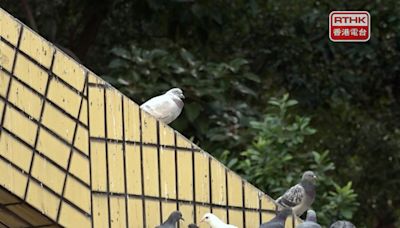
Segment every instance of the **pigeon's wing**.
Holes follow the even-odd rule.
[[[141,108],[156,118],[160,120],[168,118],[171,114],[174,107],[174,103],[173,102],[169,97],[165,95],[161,95],[150,99],[140,106]]]
[[[277,199],[277,202],[283,206],[286,207],[293,207],[301,203],[302,199],[304,198],[305,192],[304,188],[299,184],[297,184],[284,193],[284,195]]]

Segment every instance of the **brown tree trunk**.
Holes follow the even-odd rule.
[[[74,34],[73,38],[73,42],[71,46],[72,51],[82,60],[84,60],[91,46],[95,41],[99,30],[102,23],[106,18],[108,13],[111,9],[112,1],[106,0],[101,1],[89,1],[84,10],[81,16],[81,20],[84,24],[81,32]]]

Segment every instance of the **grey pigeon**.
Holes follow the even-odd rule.
[[[306,211],[309,209],[314,201],[316,193],[315,188],[315,182],[317,178],[315,174],[311,171],[307,171],[303,174],[301,182],[292,187],[288,190],[280,197],[275,201],[279,204],[284,207],[291,207],[294,213],[298,216],[302,215]]]
[[[330,226],[330,228],[356,228],[356,226],[352,224],[352,223],[348,221],[343,221],[344,220],[340,221],[337,221]]]
[[[182,213],[178,211],[173,211],[169,216],[167,220],[163,223],[161,225],[154,227],[157,228],[174,228],[176,227],[176,223],[180,220],[185,220],[182,217]]]
[[[295,227],[297,228],[321,228],[321,226],[317,223],[317,219],[316,214],[314,210],[308,210],[307,212],[307,216],[305,222],[300,224]]]
[[[200,228],[195,224],[190,224],[189,223],[188,228]]]
[[[181,89],[177,88],[173,88],[168,91],[164,94],[152,98],[141,105],[140,108],[164,123],[168,124],[175,120],[180,114],[183,108],[184,104],[182,100],[185,98]]]
[[[277,213],[277,214],[273,219],[266,223],[261,224],[260,227],[261,228],[284,228],[285,226],[286,218],[293,213],[291,208],[285,208]]]

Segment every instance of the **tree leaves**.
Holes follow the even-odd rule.
[[[298,182],[303,172],[310,169],[314,171],[318,177],[318,191],[322,196],[318,196],[316,200],[316,205],[312,207],[317,209],[319,220],[328,225],[332,217],[337,217],[351,219],[358,205],[356,201],[357,195],[352,188],[351,182],[343,187],[340,187],[332,177],[332,171],[335,171],[335,166],[329,156],[329,152],[326,150],[321,153],[302,149],[306,137],[315,134],[317,131],[310,126],[310,118],[303,116],[296,116],[293,118],[290,109],[297,104],[297,101],[289,98],[289,94],[285,94],[280,98],[271,98],[269,103],[278,108],[266,113],[263,121],[253,121],[249,124],[256,133],[253,143],[240,153],[239,159],[236,154],[225,151],[220,158],[226,162],[232,169],[240,173],[249,181],[275,197],[283,194],[286,188]]]
[[[88,66],[138,103],[163,92],[173,86],[181,86],[188,98],[184,113],[172,126],[201,143],[202,147],[217,156],[225,150],[231,151],[231,158],[235,158],[251,144],[258,150],[270,150],[269,145],[274,145],[280,152],[284,148],[295,148],[299,151],[330,151],[326,158],[334,161],[336,177],[341,185],[351,179],[362,203],[355,219],[357,225],[369,227],[386,222],[391,223],[400,216],[400,197],[396,194],[399,184],[396,178],[400,165],[399,114],[400,87],[399,42],[400,21],[398,17],[399,5],[395,0],[379,1],[264,1],[260,0],[242,1],[138,1],[116,0],[110,4],[98,4],[100,10],[94,10],[92,2],[87,0],[55,1],[36,0],[30,3],[40,34],[57,44],[80,53],[88,53],[86,58],[82,58],[83,64]],[[327,31],[329,9],[367,9],[376,20],[372,20],[372,39],[364,44],[333,43],[329,41]],[[26,23],[26,16],[22,8],[13,1],[1,1],[2,7]],[[322,156],[313,160],[313,169],[326,164],[327,173],[333,167]],[[251,143],[266,126],[271,133],[263,140]],[[255,181],[262,184],[264,170],[260,170]],[[299,104],[282,95],[288,92]],[[288,181],[297,180],[298,176],[287,176]],[[192,102],[198,104],[202,108],[191,107]],[[79,36],[85,31],[90,36]],[[281,154],[282,159],[292,159]],[[308,159],[314,156],[309,152]]]
[[[172,87],[181,87],[188,98],[185,102],[184,115],[177,120],[175,126],[186,130],[190,128],[195,130],[192,134],[206,142],[204,146],[211,145],[218,151],[240,145],[242,140],[247,138],[243,135],[239,136],[239,129],[247,126],[257,110],[249,108],[250,103],[257,101],[257,91],[252,84],[260,79],[249,71],[248,61],[240,58],[234,58],[228,62],[219,62],[203,61],[196,59],[195,55],[183,48],[175,47],[168,49],[146,49],[140,48],[135,45],[127,45],[131,48],[118,47],[111,50],[115,58],[109,64],[110,76],[114,75],[119,80],[112,80],[113,84],[123,90],[127,90],[134,85],[135,89],[135,96],[144,98],[154,96]],[[223,147],[225,140],[235,140],[227,147]],[[237,96],[236,100],[228,102],[231,96]]]

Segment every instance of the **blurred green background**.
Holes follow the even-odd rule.
[[[187,98],[183,114],[171,125],[273,197],[278,197],[288,186],[297,182],[305,169],[315,170],[320,178],[317,197],[314,207],[322,225],[326,226],[338,219],[349,219],[359,227],[400,227],[400,196],[397,192],[400,188],[400,26],[400,1],[352,1],[188,0],[33,0],[1,0],[0,6],[15,16],[107,80],[135,101],[140,103],[173,87],[182,87]],[[328,37],[328,15],[333,10],[368,10],[372,19],[371,40],[366,43],[332,43]]]

